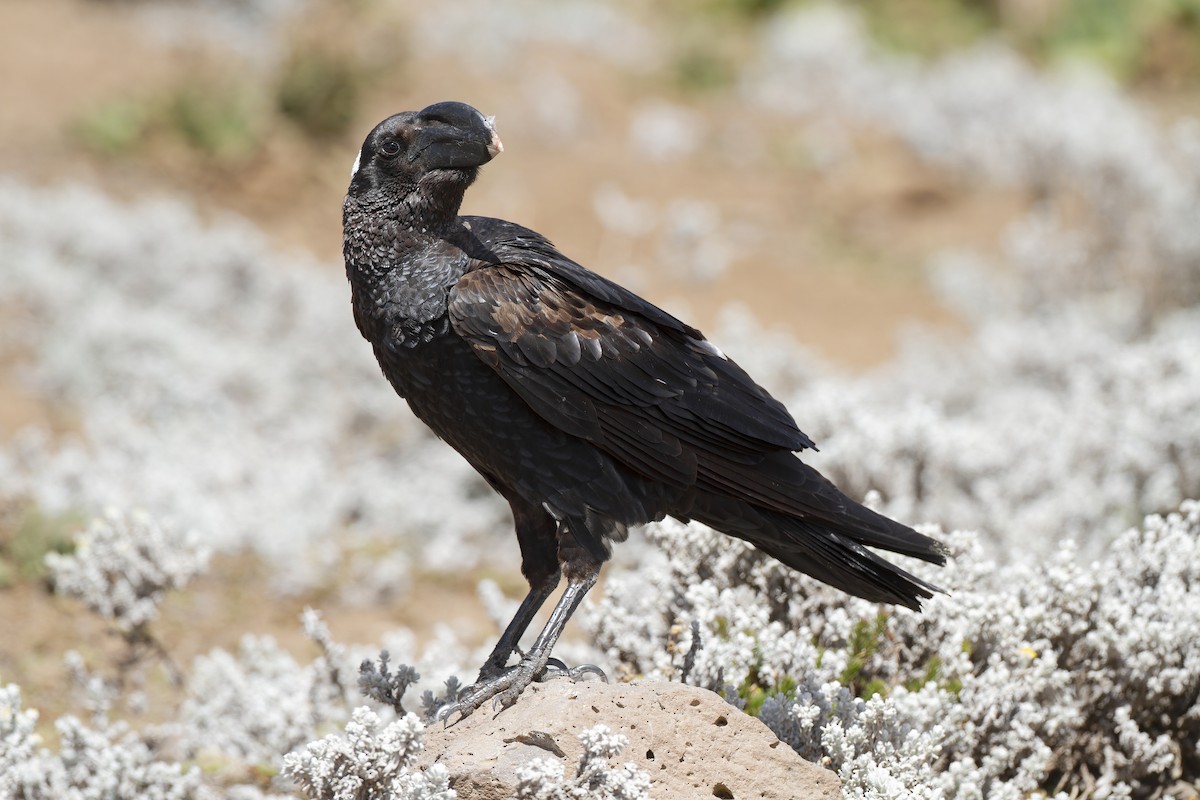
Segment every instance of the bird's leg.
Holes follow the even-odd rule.
[[[556,571],[546,580],[532,586],[480,671],[476,682],[477,686],[502,674],[512,653],[516,649],[520,639],[527,629],[533,618],[557,586],[560,579],[560,573]]]
[[[476,684],[482,684],[504,672],[509,658],[534,617],[558,585],[561,578],[558,550],[560,537],[566,534],[557,521],[540,506],[530,503],[484,474],[489,483],[508,499],[513,513],[514,526],[522,556],[522,572],[531,588],[481,669]]]
[[[598,577],[600,564],[590,559],[584,563],[577,562],[567,565],[567,587],[553,610],[547,623],[528,652],[517,665],[504,671],[500,675],[472,686],[461,700],[438,710],[437,719],[447,721],[455,712],[465,717],[494,697],[498,706],[507,707],[513,704],[519,695],[545,668],[553,647],[559,638],[566,624]]]

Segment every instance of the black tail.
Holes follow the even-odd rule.
[[[693,518],[746,541],[786,565],[851,594],[875,602],[895,603],[919,611],[923,599],[931,598],[939,588],[886,561],[865,547],[872,546],[943,565],[947,554],[940,543],[851,500],[813,470],[798,462],[809,474],[802,503],[811,511],[802,515],[765,508],[747,499],[716,495],[699,498],[693,508]]]
[[[855,535],[858,530],[848,526],[839,530],[768,512],[767,517],[773,522],[777,535],[750,541],[760,549],[787,565],[844,591],[871,601],[893,603],[920,611],[921,601],[942,590],[893,564],[863,546],[873,543]],[[906,553],[940,565],[945,563],[945,556],[933,541],[910,529],[905,528],[911,538],[911,548]]]

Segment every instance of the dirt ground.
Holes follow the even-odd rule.
[[[927,257],[947,247],[994,249],[998,236],[1028,199],[991,187],[969,185],[923,165],[897,142],[868,130],[850,132],[851,157],[828,169],[781,169],[778,160],[731,158],[728,147],[706,139],[693,154],[669,163],[631,162],[625,142],[634,107],[657,96],[685,104],[714,131],[733,118],[761,132],[764,150],[790,147],[796,132],[746,106],[730,91],[686,97],[654,77],[630,76],[595,57],[560,49],[529,55],[524,68],[553,71],[586,98],[586,125],[557,143],[529,123],[505,123],[528,103],[510,70],[482,70],[445,55],[402,65],[397,81],[375,80],[365,94],[351,133],[315,144],[289,129],[270,130],[266,146],[232,163],[197,158],[176,142],[155,140],[136,152],[109,157],[83,145],[75,132],[80,120],[113,100],[153,96],[222,66],[223,56],[199,45],[166,46],[145,35],[138,3],[79,0],[4,0],[0,14],[0,174],[45,185],[73,181],[97,185],[119,197],[185,194],[213,219],[232,212],[250,219],[283,250],[305,252],[339,270],[340,203],[360,137],[379,119],[395,111],[449,98],[464,99],[497,114],[506,149],[468,196],[466,212],[508,217],[544,232],[575,259],[616,277],[710,329],[719,309],[731,301],[747,306],[761,321],[784,328],[816,353],[851,370],[887,361],[898,330],[913,323],[951,329],[961,325],[935,300],[922,278]],[[386,629],[408,624],[426,635],[431,622],[402,600],[387,608],[344,608],[331,596],[280,598],[267,592],[262,565],[249,558],[218,558],[206,576],[167,603],[157,631],[173,658],[181,664],[215,646],[234,648],[243,633],[272,633],[299,655],[315,653],[301,638],[297,617],[305,604],[322,607],[338,639],[375,642]],[[687,283],[682,271],[628,273],[623,263],[656,263],[651,241],[630,241],[614,249],[592,210],[596,186],[611,181],[633,198],[661,205],[680,197],[713,202],[723,219],[751,227],[755,240],[724,274],[708,283]],[[43,707],[46,720],[74,704],[63,694],[62,652],[73,647],[97,661],[112,657],[114,643],[79,605],[51,596],[38,581],[20,580],[0,590],[0,680],[23,684],[28,705]],[[416,581],[423,605],[447,609],[442,619],[472,641],[494,635],[474,599],[473,579],[451,582],[429,575]],[[23,390],[9,363],[0,366],[0,435],[8,438],[24,424],[69,425]],[[297,22],[305,36],[323,23],[319,19]]]

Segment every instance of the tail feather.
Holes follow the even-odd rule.
[[[847,498],[830,483],[830,487],[844,498],[847,519],[844,524],[835,528],[857,543],[890,551],[940,565],[945,565],[947,552],[941,543]]]
[[[739,499],[761,510],[800,520],[841,533],[856,542],[937,563],[944,563],[945,554],[939,543],[868,509],[848,497],[816,470],[789,453],[778,451],[753,464],[739,464],[726,460],[718,462],[702,459],[697,467],[701,486],[716,495]]]
[[[939,543],[901,524],[866,509],[838,492],[846,513],[836,517],[806,518],[759,507],[745,500],[715,494],[697,500],[692,513],[694,518],[724,532],[747,541],[784,564],[848,593],[871,601],[893,603],[919,611],[922,601],[942,592],[938,587],[887,561],[864,546],[873,546],[940,564],[945,564],[945,552]]]
[[[921,601],[943,591],[936,586],[913,575],[837,532],[808,525],[800,521],[783,518],[775,530],[784,535],[751,542],[783,563],[853,595],[875,602],[889,602],[920,611]]]

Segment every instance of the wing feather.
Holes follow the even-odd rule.
[[[520,264],[489,264],[466,273],[451,291],[449,309],[452,327],[541,417],[564,431],[587,440],[636,473],[685,489],[696,484],[699,471],[743,475],[769,455],[813,446],[783,407],[692,328],[677,329],[635,309],[622,307],[561,276]],[[760,491],[778,505],[778,491]],[[736,477],[725,476],[715,482],[744,483]]]

